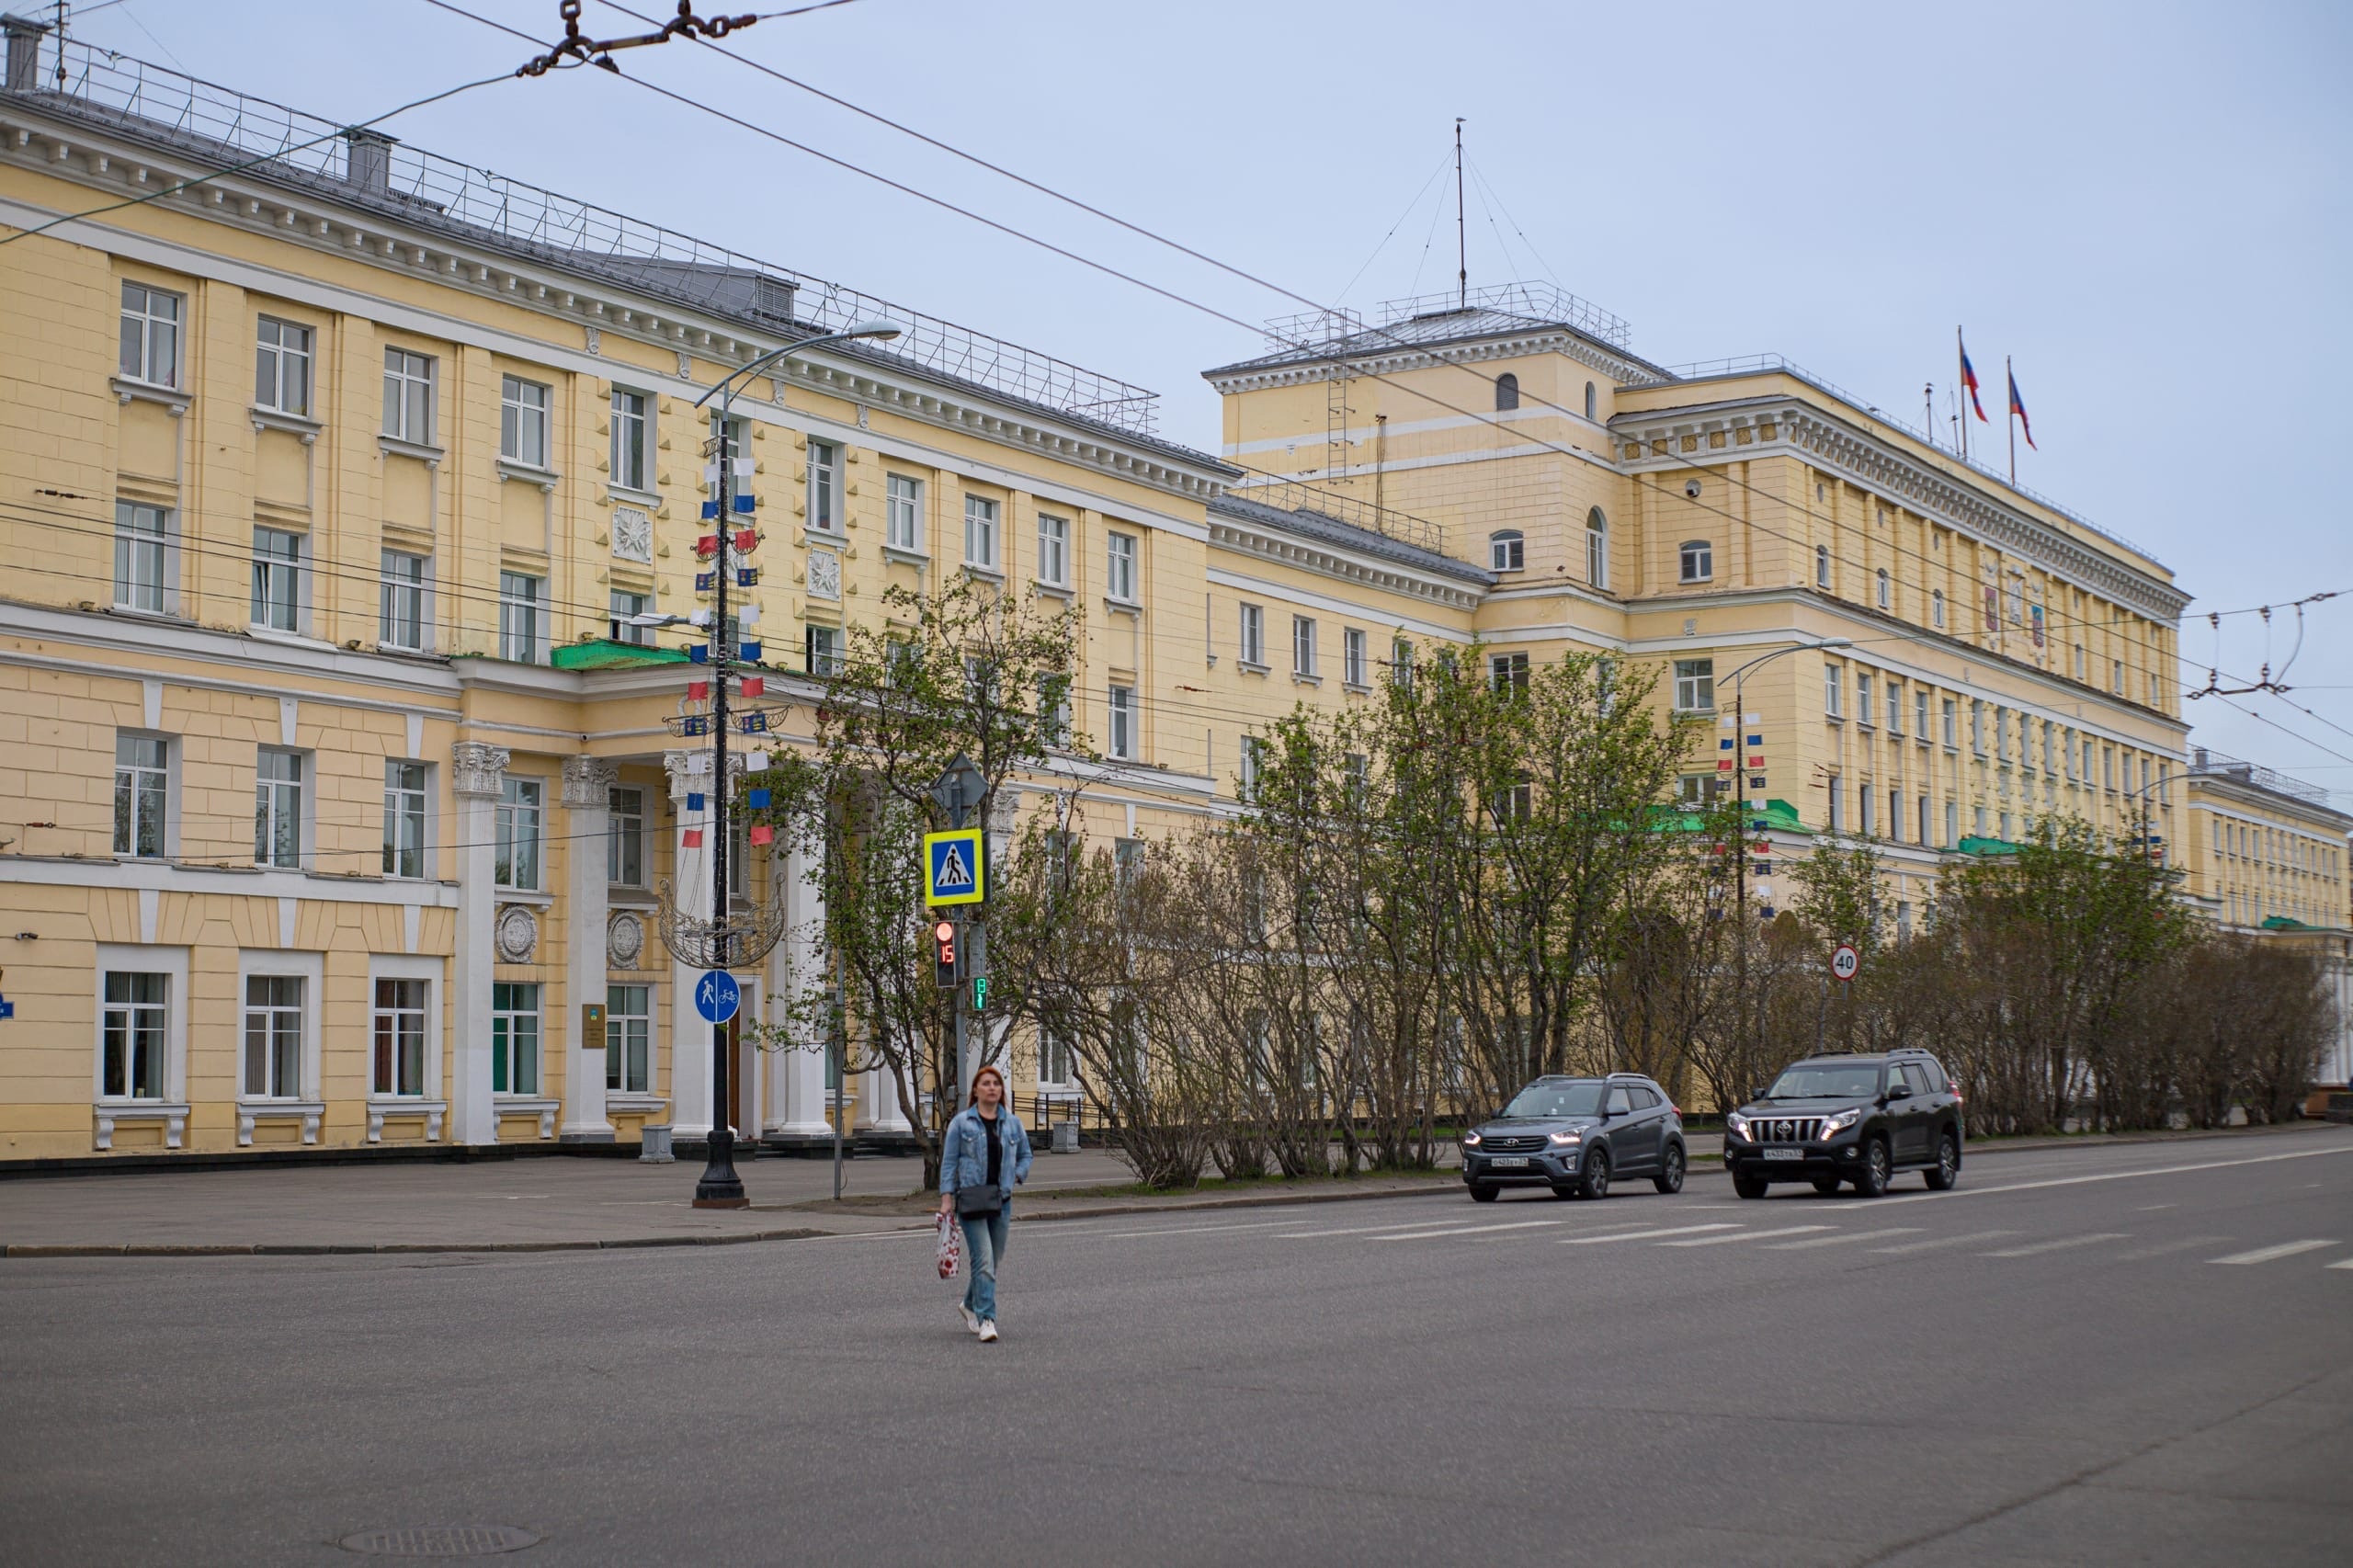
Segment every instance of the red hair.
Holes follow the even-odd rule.
[[[981,1077],[984,1075],[996,1078],[1002,1096],[1009,1093],[1001,1071],[995,1065],[983,1065],[976,1071],[972,1085],[972,1096],[967,1104],[977,1104],[977,1090]]]

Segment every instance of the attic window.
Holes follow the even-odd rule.
[[[1516,410],[1519,405],[1519,384],[1515,374],[1506,372],[1497,377],[1495,382],[1495,410],[1500,411]]]

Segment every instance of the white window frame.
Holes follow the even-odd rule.
[[[1317,624],[1316,618],[1294,614],[1292,633],[1293,676],[1304,678],[1318,678],[1316,641]]]
[[[649,982],[608,983],[606,1002],[605,1081],[608,1094],[642,1096],[653,1093],[655,1019],[657,1006],[655,986]],[[624,1010],[620,1001],[623,992],[636,992],[642,996],[642,1010]],[[638,1049],[639,1082],[631,1082],[630,1054],[632,1044]]]
[[[1528,689],[1531,672],[1530,655],[1522,652],[1489,655],[1489,678],[1491,689],[1496,693],[1516,696],[1525,693]]]
[[[249,618],[252,627],[299,636],[305,629],[307,536],[297,531],[257,526],[254,528]]]
[[[1040,677],[1039,684],[1039,709],[1040,737],[1043,744],[1051,747],[1065,747],[1070,744],[1072,721],[1072,681],[1068,675],[1050,673]]]
[[[499,656],[509,661],[537,664],[544,662],[549,632],[547,611],[547,578],[536,574],[501,570],[499,591]],[[530,585],[529,592],[522,591],[522,585]]]
[[[1886,568],[1879,568],[1876,574],[1876,597],[1877,608],[1882,611],[1893,613],[1893,589],[1891,574]]]
[[[1245,734],[1240,739],[1237,787],[1239,799],[1246,801],[1254,797],[1260,779],[1264,740],[1256,734]]]
[[[1713,657],[1674,660],[1674,710],[1680,713],[1710,712],[1715,709]]]
[[[811,437],[806,448],[805,526],[811,530],[830,535],[843,534],[842,449],[835,443]]]
[[[886,476],[886,546],[914,554],[924,554],[923,504],[923,481],[912,476],[889,472]]]
[[[1498,529],[1489,535],[1490,555],[1490,570],[1496,572],[1518,572],[1525,569],[1525,535],[1520,529]]]
[[[532,1101],[541,1096],[548,1080],[545,987],[538,982],[493,982],[492,1048],[494,1096]],[[528,1088],[517,1085],[514,1070],[517,1019],[529,1021],[532,1051],[532,1083]],[[511,1006],[517,993],[529,992],[531,1003],[528,1009]],[[495,1078],[503,1068],[506,1087],[495,1088]],[[499,994],[506,993],[510,1006],[498,1006]]]
[[[1589,585],[1598,591],[1607,591],[1608,585],[1608,525],[1606,516],[1597,506],[1589,510],[1586,525],[1586,567]]]
[[[609,887],[643,890],[647,885],[648,851],[646,790],[642,785],[616,783],[608,790],[608,883]],[[635,860],[635,876],[630,875],[629,860]]]
[[[438,1097],[439,1075],[439,1011],[435,992],[441,960],[371,954],[369,979],[369,1100],[412,1110]],[[400,1089],[400,1062],[396,1054],[392,1061],[392,1088],[380,1087],[377,1073],[377,1048],[385,1017],[402,1018],[419,1015],[418,1074],[415,1090]],[[381,991],[386,983],[420,986],[423,993],[421,1008],[387,1006]],[[402,1031],[393,1030],[395,1051]]]
[[[1258,605],[1243,601],[1238,607],[1238,644],[1237,662],[1244,666],[1263,671],[1265,667],[1264,655],[1264,608]]]
[[[1945,595],[1941,589],[1933,589],[1930,595],[1932,629],[1942,631],[1946,628],[1946,608]]]
[[[120,286],[120,325],[118,369],[120,379],[149,386],[176,390],[180,387],[180,343],[186,318],[187,295],[125,278]],[[169,311],[158,311],[161,303],[168,303]]]
[[[1824,667],[1824,712],[1826,717],[1835,719],[1843,718],[1843,677],[1842,665],[1826,662]]]
[[[510,773],[504,776],[500,797],[494,807],[494,886],[501,891],[545,892],[546,866],[547,788],[545,779]],[[517,876],[517,861],[528,852],[528,881]]]
[[[550,466],[551,387],[509,373],[502,374],[500,456],[508,461],[529,469],[547,470]]]
[[[425,652],[429,645],[431,556],[387,548],[380,551],[380,606],[379,645],[384,648],[408,652]]]
[[[255,407],[301,418],[311,416],[313,366],[314,328],[301,324],[264,315],[256,319]]]
[[[822,678],[830,677],[840,673],[843,657],[840,628],[813,623],[805,626],[803,638],[804,667],[807,675]]]
[[[1886,729],[1891,735],[1900,737],[1904,733],[1904,687],[1900,681],[1891,676],[1885,683],[1886,707]]]
[[[1932,739],[1931,725],[1930,692],[1924,687],[1915,687],[1914,691],[1913,716],[1914,737],[1920,744],[1928,744]]]
[[[1943,745],[1949,750],[1958,750],[1958,700],[1952,698],[1941,699],[1941,737]]]
[[[998,572],[998,529],[1001,519],[1000,504],[994,499],[968,494],[965,497],[964,564],[990,573]]]
[[[1137,758],[1136,711],[1133,687],[1115,683],[1108,687],[1107,698],[1108,730],[1107,754],[1116,760],[1131,761]]]
[[[628,587],[609,587],[608,619],[611,642],[635,646],[652,646],[655,644],[654,629],[651,626],[633,624],[634,618],[653,610],[653,597],[649,591]]]
[[[1070,587],[1070,548],[1071,528],[1069,519],[1041,512],[1038,517],[1038,559],[1037,580],[1041,585],[1063,589]]]
[[[1855,714],[1858,724],[1862,727],[1875,727],[1877,721],[1875,710],[1874,672],[1859,668],[1855,673]]]
[[[142,731],[118,730],[114,778],[112,851],[118,858],[171,859],[176,848],[173,803],[177,792],[174,787],[177,749],[171,737]],[[153,764],[135,755],[135,747],[158,747]],[[152,835],[153,849],[140,847]],[[126,759],[126,748],[133,748],[134,755]]]
[[[1815,549],[1815,586],[1827,591],[1832,585],[1832,558],[1828,545],[1817,545]]]
[[[310,752],[280,746],[262,746],[257,749],[256,774],[256,864],[283,869],[301,869],[308,861],[310,801],[313,780]],[[271,771],[271,764],[281,761],[291,762],[290,778]],[[290,831],[292,836],[291,858],[284,858],[283,838]]]
[[[654,394],[617,384],[610,389],[608,421],[609,433],[608,480],[614,487],[642,494],[652,493],[654,473],[653,437],[655,402]]]
[[[434,771],[431,763],[390,756],[385,759],[383,857],[381,874],[392,880],[430,880],[434,871],[431,837]]]
[[[188,1113],[186,1060],[187,1017],[189,992],[189,950],[184,947],[99,943],[94,949],[94,1013],[91,1096],[98,1114],[97,1146],[108,1147],[112,1121],[127,1116],[165,1121],[167,1147],[179,1148]],[[162,976],[162,1002],[138,1005],[160,1006],[162,1013],[156,1095],[107,1094],[108,978],[116,974]]]
[[[1362,687],[1368,685],[1368,634],[1363,629],[1344,628],[1343,656],[1343,682],[1346,687]]]
[[[1139,604],[1138,583],[1140,542],[1137,535],[1113,530],[1106,533],[1106,597],[1114,603],[1131,606]]]
[[[423,447],[435,446],[436,363],[435,358],[395,346],[386,346],[383,380],[384,403],[381,435],[394,440]]]
[[[1712,581],[1712,541],[1704,540],[1685,540],[1679,547],[1679,582],[1686,584],[1702,583]]]
[[[99,968],[99,1055],[97,1094],[100,1099],[137,1103],[162,1103],[171,1098],[168,1083],[172,1061],[173,1025],[182,1008],[175,1005],[186,989],[167,971],[152,969],[131,970],[102,963]],[[120,1091],[108,1093],[110,1037],[115,1033],[115,1014],[123,1017]],[[161,980],[161,999],[139,996],[137,985],[129,983],[120,988],[127,994],[119,999],[109,995],[116,975],[131,982],[146,979]],[[151,1072],[143,1075],[137,1069],[141,1061],[140,1041],[143,1034],[153,1053]]]
[[[238,1144],[251,1144],[256,1119],[300,1119],[301,1142],[316,1143],[323,1117],[321,1019],[323,1005],[324,960],[323,953],[268,949],[244,949],[239,953],[235,995],[237,1013],[235,1084]],[[300,995],[294,1009],[299,1030],[297,1075],[290,1093],[250,1090],[250,987],[255,980],[291,979],[300,983]]]
[[[170,614],[174,608],[176,557],[173,510],[119,499],[116,508],[114,607],[151,614]]]
[[[241,974],[239,984],[240,1012],[240,1098],[245,1100],[301,1100],[315,1085],[304,1061],[313,1031],[306,1028],[306,1016],[314,999],[302,973],[255,968]]]

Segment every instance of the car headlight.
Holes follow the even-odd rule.
[[[1737,1112],[1727,1113],[1725,1119],[1726,1129],[1732,1135],[1745,1140],[1749,1137],[1750,1130],[1748,1119]]]
[[[1862,1117],[1862,1110],[1857,1107],[1824,1119],[1819,1135],[1824,1140],[1855,1126]]]
[[[1463,1142],[1466,1146],[1477,1147],[1482,1142],[1481,1134],[1475,1131],[1470,1131],[1464,1135]]]
[[[1573,1130],[1552,1131],[1549,1136],[1549,1142],[1557,1145],[1574,1145],[1581,1142],[1582,1132]]]

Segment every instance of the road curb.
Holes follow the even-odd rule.
[[[524,1254],[733,1244],[816,1238],[841,1233],[806,1227],[733,1233],[639,1237],[635,1238],[467,1243],[313,1244],[270,1243],[243,1244],[11,1244],[0,1246],[0,1258],[24,1258],[376,1256],[433,1254]]]

